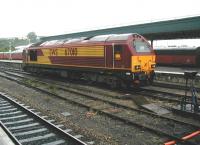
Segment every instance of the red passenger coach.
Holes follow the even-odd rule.
[[[165,48],[155,49],[156,57],[156,62],[158,65],[162,65],[177,66],[177,65],[182,66],[200,66],[200,47],[194,48],[188,47],[186,48]]]
[[[9,60],[11,56],[12,55],[8,52],[0,52],[0,60]]]
[[[19,46],[15,47],[16,50],[9,52],[0,52],[0,60],[22,60],[22,53],[24,49],[29,47],[31,44],[27,45]]]
[[[4,52],[0,52],[0,60],[3,60],[4,58]]]
[[[15,50],[17,51],[13,51],[11,54],[12,61],[13,60],[22,60],[22,51],[24,50]]]
[[[22,60],[22,51],[14,51],[12,52],[0,52],[0,60]]]
[[[136,34],[113,34],[111,35],[103,35],[86,38],[81,38],[58,40],[47,41],[42,43],[38,43],[30,47],[24,51],[24,70],[31,72],[50,72],[58,73],[64,76],[72,78],[82,78],[90,81],[105,82],[114,86],[121,84],[128,84],[139,83],[139,82],[152,80],[154,72],[155,62],[155,55],[153,50],[148,42],[145,38],[140,35]]]

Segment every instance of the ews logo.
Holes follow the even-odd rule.
[[[50,49],[50,56],[57,56],[58,54],[57,49]]]

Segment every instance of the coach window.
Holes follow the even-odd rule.
[[[37,61],[37,50],[30,50],[30,61]]]
[[[115,45],[114,48],[114,52],[115,60],[121,60],[122,58],[121,59],[122,55],[122,45]]]

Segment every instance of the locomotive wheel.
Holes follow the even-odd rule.
[[[129,87],[131,86],[129,82],[122,80],[120,80],[120,88],[125,89],[131,88]]]
[[[116,77],[112,77],[108,79],[107,78],[107,83],[110,87],[111,89],[115,89],[120,87],[120,85],[119,81]]]
[[[113,89],[117,88],[117,81],[113,80],[112,81],[110,84],[111,89]]]
[[[151,85],[153,84],[153,79],[151,77],[148,81],[148,84]]]

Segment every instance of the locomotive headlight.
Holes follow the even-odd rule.
[[[135,68],[135,70],[137,70],[141,69],[141,66],[140,65],[136,65]]]
[[[152,63],[151,68],[155,68],[155,66],[157,65],[153,64]]]
[[[126,72],[126,75],[131,75],[131,73],[130,72]]]

